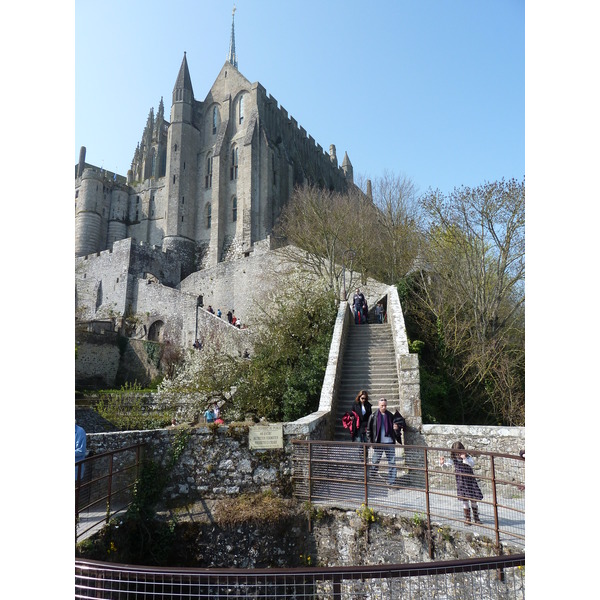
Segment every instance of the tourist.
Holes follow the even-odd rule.
[[[79,466],[78,468],[77,463],[82,461],[86,456],[86,433],[84,429],[75,422],[75,476],[76,480],[79,478],[83,478],[84,472],[84,465]]]
[[[473,467],[475,463],[474,459],[466,452],[465,447],[460,441],[452,443],[451,462],[447,461],[445,457],[440,457],[440,462],[443,467],[448,466],[454,466],[456,480],[457,496],[459,500],[463,502],[463,510],[466,525],[471,525],[471,509],[473,514],[473,521],[476,523],[481,523],[478,508],[477,501],[483,499],[483,495],[479,487],[473,472]]]
[[[368,400],[368,392],[365,390],[361,390],[356,397],[352,409],[352,411],[358,415],[359,419],[358,429],[352,437],[352,442],[356,438],[364,444],[367,440],[366,428],[369,418],[372,413],[372,406]]]
[[[367,423],[367,438],[369,443],[376,444],[385,444],[385,446],[375,446],[373,449],[372,468],[371,473],[374,474],[378,469],[378,465],[384,452],[386,454],[388,465],[388,484],[391,485],[395,482],[396,475],[395,462],[395,443],[401,443],[401,434],[400,425],[394,422],[394,416],[391,412],[387,410],[387,399],[381,398],[378,403],[378,411],[371,414]]]
[[[366,299],[363,302],[361,312],[361,322],[367,323],[368,321],[368,307]]]
[[[217,317],[220,318],[222,317],[222,313],[220,308],[218,308],[217,313]]]
[[[375,312],[378,324],[383,324],[384,320],[384,312],[383,305],[380,301],[376,306]]]
[[[231,310],[230,309],[227,313],[227,319],[230,324],[232,324],[233,316],[233,311]]]
[[[207,310],[208,310],[209,313],[214,314],[215,314],[215,312],[211,305],[209,305]]]
[[[363,305],[366,299],[358,287],[353,297],[353,310],[355,318],[355,324],[359,324],[361,321],[361,316]]]
[[[215,415],[213,410],[210,406],[204,413],[204,416],[206,423],[213,423],[215,420]]]

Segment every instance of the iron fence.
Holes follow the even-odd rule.
[[[75,464],[75,539],[76,543],[96,532],[115,515],[126,510],[132,502],[134,484],[139,475],[142,457],[143,444],[135,444],[117,450],[91,456]]]
[[[521,600],[525,598],[524,553],[518,555],[401,565],[386,565],[284,569],[184,569],[139,567],[80,560],[76,561],[76,599],[90,598],[118,600],[143,599],[172,600],[210,598],[259,598],[329,600],[340,600],[409,598],[413,600],[427,600],[434,598],[449,600]]]
[[[466,518],[463,499],[458,499],[456,474],[447,448],[301,440],[293,440],[293,480],[295,497],[311,504],[348,508],[358,508],[363,504],[373,509],[419,518],[426,521],[431,544],[433,524],[463,527],[494,537],[497,549],[503,541],[525,546],[525,506],[524,459],[514,455],[468,450],[475,460],[473,474],[462,475],[477,482],[483,497],[475,506],[479,522],[475,522],[473,512],[469,511],[469,522]],[[391,453],[388,457],[385,450]]]

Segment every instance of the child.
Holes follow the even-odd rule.
[[[482,500],[483,495],[473,474],[474,459],[466,453],[464,445],[459,441],[452,443],[451,459],[455,470],[457,493],[457,497],[463,501],[463,509],[465,521],[467,525],[471,524],[470,510],[472,510],[474,522],[480,524],[481,522],[478,511],[477,500]],[[440,462],[443,467],[447,465],[445,457],[441,457]]]

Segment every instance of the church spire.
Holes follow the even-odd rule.
[[[175,97],[176,90],[186,90],[193,99],[193,90],[186,57],[186,52],[184,52],[184,55],[173,92]],[[178,100],[182,100],[184,98],[177,98]]]
[[[236,9],[235,4],[232,11],[232,19],[231,34],[229,52],[227,59],[227,61],[237,68],[238,66],[237,57],[235,47],[235,39],[234,20],[234,16]]]

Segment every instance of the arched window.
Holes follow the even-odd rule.
[[[212,179],[213,157],[209,155],[207,158],[206,165],[205,187],[207,188],[211,188],[212,186]]]
[[[232,200],[232,220],[233,222],[237,221],[237,199],[235,196]]]
[[[244,119],[244,95],[241,95],[239,99],[239,124],[242,124]]]
[[[209,229],[211,228],[211,218],[212,210],[211,203],[207,203],[207,204],[205,208],[205,218],[206,228]]]
[[[231,181],[237,179],[238,175],[238,150],[237,146],[232,148],[231,155],[230,177]]]
[[[214,106],[213,109],[213,115],[212,134],[216,134],[217,129],[218,111],[216,106]]]

